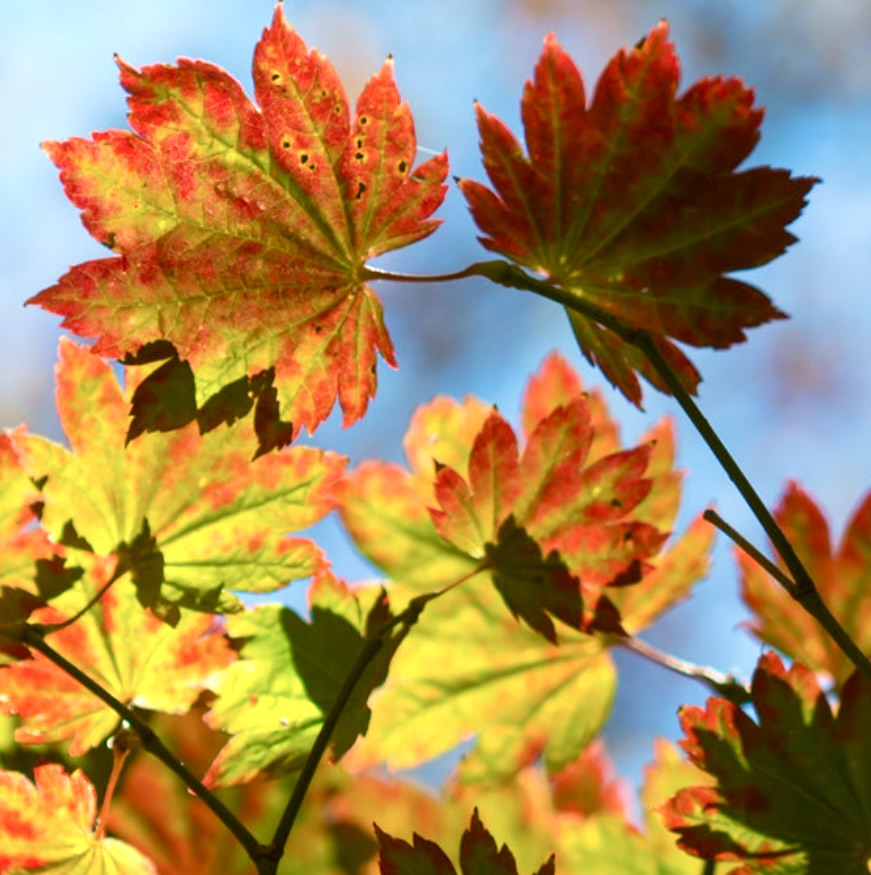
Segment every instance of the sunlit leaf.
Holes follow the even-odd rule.
[[[218,676],[234,657],[223,635],[217,633],[212,616],[184,611],[175,627],[166,624],[138,604],[134,588],[125,580],[118,580],[84,616],[47,637],[50,645],[123,704],[139,708],[178,714],[186,712],[204,690],[215,687]],[[110,736],[119,724],[119,715],[40,652],[32,657],[0,669],[0,710],[20,715],[21,723],[14,736],[19,743],[40,743],[68,740],[70,754],[77,757]],[[52,602],[52,606],[35,611],[32,620],[47,625],[61,622],[80,611],[109,579],[112,569],[111,560],[95,560],[88,573],[75,587]]]
[[[320,550],[309,540],[287,535],[318,522],[332,507],[331,489],[343,471],[345,461],[334,454],[302,446],[250,462],[250,434],[242,425],[200,436],[193,425],[172,434],[146,435],[125,448],[128,404],[109,366],[86,348],[62,338],[57,375],[57,400],[60,419],[71,445],[71,450],[41,437],[20,434],[15,438],[26,470],[33,478],[44,478],[42,523],[56,540],[69,543],[70,526],[76,535],[75,546],[103,555],[118,554],[129,566],[142,603],[151,607],[178,603],[211,611],[232,609],[238,602],[228,591],[264,592],[278,589],[293,580],[308,577],[324,563]]]
[[[277,605],[264,605],[228,618],[228,631],[231,637],[244,639],[239,661],[224,674],[207,721],[232,735],[211,766],[206,781],[215,786],[226,786],[296,772],[301,768],[356,659],[370,638],[391,617],[384,594],[368,592],[364,604],[330,574],[318,576],[310,591],[311,622],[306,622],[291,610]],[[378,648],[352,693],[331,738],[332,758],[337,761],[368,728],[371,713],[367,701],[372,690],[383,682],[391,657],[404,634],[401,627]]]
[[[158,871],[152,862],[128,844],[95,831],[96,791],[81,770],[68,775],[61,766],[51,764],[36,767],[34,784],[23,774],[0,771],[0,871],[11,875],[35,871],[47,875],[157,875]]]
[[[384,324],[380,302],[364,280],[367,259],[426,237],[439,223],[429,218],[444,198],[447,157],[442,153],[415,168],[416,144],[412,114],[397,92],[390,59],[362,90],[353,115],[333,65],[319,52],[309,49],[285,19],[280,2],[255,49],[253,67],[256,107],[229,73],[206,62],[181,59],[176,66],[156,65],[138,70],[119,60],[121,83],[128,93],[130,131],[113,130],[44,146],[60,172],[67,196],[81,211],[86,229],[118,255],[81,264],[30,301],[64,317],[63,325],[83,337],[97,337],[96,353],[135,361],[143,348],[163,342],[165,368],[151,378],[149,391],[136,400],[140,428],[174,428],[198,415],[213,422],[229,421],[256,408],[277,425],[278,405],[283,419],[311,431],[328,415],[338,397],[347,425],[361,417],[375,391],[377,353],[395,365],[392,344]],[[271,412],[263,407],[273,384],[278,396]],[[188,416],[177,422],[179,399],[189,401]],[[270,437],[260,428],[260,450],[269,449]]]

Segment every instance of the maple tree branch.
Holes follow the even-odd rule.
[[[628,326],[618,318],[585,299],[579,293],[531,276],[518,266],[502,260],[476,263],[465,270],[467,275],[483,275],[500,285],[533,292],[558,303],[611,331],[624,341],[636,347],[648,360],[699,434],[705,442],[760,524],[792,577],[793,585],[786,590],[811,615],[815,618],[850,660],[867,678],[871,680],[871,661],[857,645],[824,603],[814,582],[783,531],[743,471],[693,399],[662,353],[649,332]]]
[[[614,646],[619,646],[677,674],[698,680],[713,690],[717,695],[722,696],[739,706],[751,701],[750,691],[733,675],[727,675],[711,668],[702,666],[668,654],[637,638],[629,636],[615,639]]]
[[[770,575],[776,579],[791,595],[795,586],[794,582],[773,562],[748,540],[729,524],[713,509],[707,509],[702,517],[719,529],[747,554]]]
[[[142,747],[158,759],[181,779],[185,784],[227,827],[255,862],[262,853],[263,847],[253,835],[219,799],[180,761],[170,751],[146,722],[133,711],[48,644],[38,628],[25,624],[21,639],[26,644],[43,655],[113,710],[139,737]]]

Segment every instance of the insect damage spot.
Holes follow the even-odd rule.
[[[365,192],[367,188],[366,184],[362,182],[358,182],[358,188],[354,199],[360,200]]]

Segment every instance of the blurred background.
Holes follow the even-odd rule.
[[[796,174],[821,176],[805,215],[791,228],[803,241],[780,260],[751,276],[792,319],[752,331],[749,343],[724,353],[692,352],[704,376],[699,402],[769,504],[775,504],[787,479],[796,478],[820,501],[838,535],[857,500],[871,485],[871,148],[871,3],[854,1],[749,3],[739,0],[450,0],[420,4],[401,0],[287,0],[286,15],[306,40],[332,58],[352,98],[391,52],[400,89],[414,111],[421,154],[448,148],[454,175],[482,179],[472,107],[476,99],[519,132],[519,99],[548,31],[552,30],[578,63],[590,88],[605,62],[619,47],[633,44],[661,18],[668,18],[682,63],[684,86],[707,74],[738,75],[754,87],[767,112],[762,141],[749,163],[788,167]],[[53,405],[53,369],[59,320],[22,303],[76,263],[106,254],[85,232],[38,143],[126,125],[124,96],[117,82],[113,52],[135,65],[173,61],[178,55],[206,59],[227,68],[249,91],[252,48],[272,14],[272,0],[150,0],[146,4],[87,0],[71,3],[1,0],[0,16],[0,428],[27,422],[32,430],[62,440]],[[630,442],[662,416],[678,414],[676,404],[648,389],[644,415],[627,406],[580,357],[560,308],[521,293],[469,281],[448,285],[379,287],[402,369],[380,368],[380,390],[366,420],[346,432],[335,417],[317,433],[317,443],[352,456],[399,459],[402,433],[414,407],[436,394],[476,394],[515,418],[526,380],[550,349],[563,349],[590,386],[602,386]],[[712,576],[645,636],[649,641],[679,656],[749,676],[761,647],[740,628],[747,615],[740,602],[729,546],[719,539]],[[637,782],[655,734],[678,738],[678,705],[705,700],[701,686],[619,653],[620,690],[606,739],[620,771]],[[680,527],[712,501],[730,522],[760,545],[763,540],[737,495],[689,427],[679,419],[679,465],[688,472]],[[461,197],[453,188],[439,214],[446,224],[429,240],[375,263],[399,270],[444,273],[483,257]],[[331,523],[317,531],[340,573],[351,580],[373,575]]]

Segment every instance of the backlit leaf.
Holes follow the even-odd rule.
[[[833,546],[827,520],[811,497],[796,483],[791,482],[773,514],[816,584],[824,602],[863,652],[871,653],[871,625],[867,622],[871,609],[871,492],[862,499],[847,524],[840,545]],[[742,596],[755,615],[748,625],[754,635],[817,672],[824,672],[832,676],[840,686],[854,669],[852,663],[812,617],[775,581],[741,550],[735,554],[742,574]]]
[[[51,646],[125,705],[177,714],[187,711],[203,690],[216,686],[218,675],[235,657],[223,636],[215,632],[213,616],[184,611],[174,629],[139,605],[134,588],[123,578],[110,588],[94,606],[72,624],[49,635]],[[19,714],[21,723],[14,736],[19,743],[40,743],[69,740],[70,756],[77,756],[96,746],[113,733],[120,722],[117,714],[42,654],[34,652],[33,657],[0,669],[0,711]],[[33,614],[32,620],[45,624],[59,623],[79,612],[108,581],[113,562],[95,559],[89,573],[66,593]]]
[[[116,553],[130,566],[142,603],[151,607],[179,603],[211,611],[232,609],[239,603],[228,591],[267,592],[314,573],[324,562],[319,549],[307,539],[286,535],[317,523],[332,507],[331,490],[345,466],[342,458],[313,448],[297,447],[250,462],[250,433],[242,425],[201,436],[193,425],[171,434],[146,435],[125,448],[128,404],[109,366],[86,348],[62,338],[57,373],[57,402],[60,419],[71,445],[69,450],[44,438],[21,434],[15,438],[26,470],[33,478],[45,478],[42,524],[56,540],[64,542],[71,525],[79,540],[75,544],[104,556]]]
[[[47,875],[157,875],[157,869],[152,862],[128,844],[95,832],[96,794],[93,786],[80,770],[68,775],[61,766],[50,764],[35,768],[35,784],[20,773],[0,771],[0,871],[11,875],[35,871]]]
[[[799,215],[814,179],[790,177],[789,172],[765,167],[736,171],[756,144],[763,111],[753,106],[753,92],[736,79],[704,78],[678,97],[679,63],[663,21],[632,49],[620,51],[606,66],[588,103],[579,69],[552,35],[548,36],[532,79],[525,86],[521,106],[527,151],[498,118],[476,107],[484,165],[493,189],[466,178],[459,183],[482,235],[482,244],[567,290],[576,300],[597,306],[629,326],[648,331],[687,389],[694,391],[700,375],[673,341],[720,349],[744,340],[746,329],[783,316],[760,290],[728,274],[770,262],[795,240],[784,228]],[[583,352],[634,404],[641,405],[640,373],[662,390],[668,391],[639,352],[587,317],[571,312],[572,325]]]
[[[384,324],[380,302],[366,282],[366,260],[429,235],[439,223],[429,218],[444,198],[447,157],[442,153],[415,168],[416,144],[412,115],[398,94],[389,58],[363,89],[353,114],[334,68],[320,52],[309,50],[284,17],[280,2],[254,53],[253,72],[256,107],[228,73],[206,62],[188,60],[136,69],[119,60],[121,83],[128,93],[130,131],[115,130],[44,146],[61,173],[63,185],[91,234],[118,254],[114,257],[82,263],[30,301],[64,317],[63,325],[81,336],[97,338],[94,351],[108,357],[135,359],[142,349],[162,340],[168,369],[153,378],[151,400],[161,411],[137,410],[139,428],[174,428],[178,398],[194,397],[188,416],[219,422],[239,417],[239,392],[276,426],[278,404],[283,419],[311,431],[328,415],[337,397],[348,425],[362,416],[375,390],[376,355],[395,365],[392,344]],[[265,374],[278,396],[270,412],[262,404]],[[261,451],[287,440],[259,430]],[[177,359],[193,370],[170,364]]]
[[[391,618],[383,592],[367,592],[365,604],[328,573],[317,577],[310,590],[311,623],[279,605],[264,605],[228,618],[228,631],[231,637],[244,639],[239,660],[223,676],[207,720],[232,736],[210,767],[206,782],[215,786],[227,786],[297,772],[301,768],[330,709],[368,637]],[[337,761],[368,728],[371,713],[366,702],[372,690],[383,682],[391,658],[404,634],[400,626],[376,653],[352,693],[331,738],[332,758]]]
[[[689,591],[706,570],[712,528],[700,522],[666,551],[655,554],[663,539],[657,530],[673,523],[681,486],[673,468],[672,428],[659,425],[641,450],[623,451],[615,426],[597,395],[586,404],[578,376],[556,355],[545,362],[527,390],[522,417],[529,442],[522,454],[509,424],[479,401],[439,399],[417,410],[405,442],[411,470],[368,461],[348,477],[340,497],[341,516],[362,552],[392,578],[391,599],[395,605],[415,594],[464,582],[427,606],[423,621],[413,629],[392,663],[390,676],[379,694],[370,732],[353,753],[355,763],[413,767],[475,737],[476,745],[461,766],[466,781],[505,780],[540,754],[554,771],[574,761],[601,728],[609,712],[615,684],[615,669],[606,650],[612,638],[580,632],[623,620],[634,631],[646,626]],[[607,547],[612,529],[620,541],[626,533],[653,532],[655,547],[638,563],[639,581],[630,586],[609,586],[615,574],[614,556],[597,547],[596,534]],[[594,622],[585,626],[569,613],[577,608],[577,577]],[[512,622],[505,611],[505,603],[526,621],[526,627]],[[559,646],[536,633],[556,634]],[[437,525],[453,542],[438,538]],[[640,551],[629,549],[630,564]],[[558,544],[558,557],[546,552]],[[446,456],[452,467],[437,463]]]
[[[707,859],[741,862],[732,873],[865,873],[871,856],[871,762],[867,742],[871,726],[871,688],[857,672],[844,687],[837,713],[833,712],[813,673],[797,662],[787,672],[779,657],[770,651],[761,658],[753,678],[752,696],[757,722],[724,698],[710,698],[705,708],[683,707],[680,720],[686,737],[681,743],[692,763],[717,780],[715,784],[682,788],[664,807],[665,824],[679,835],[682,848]]]

